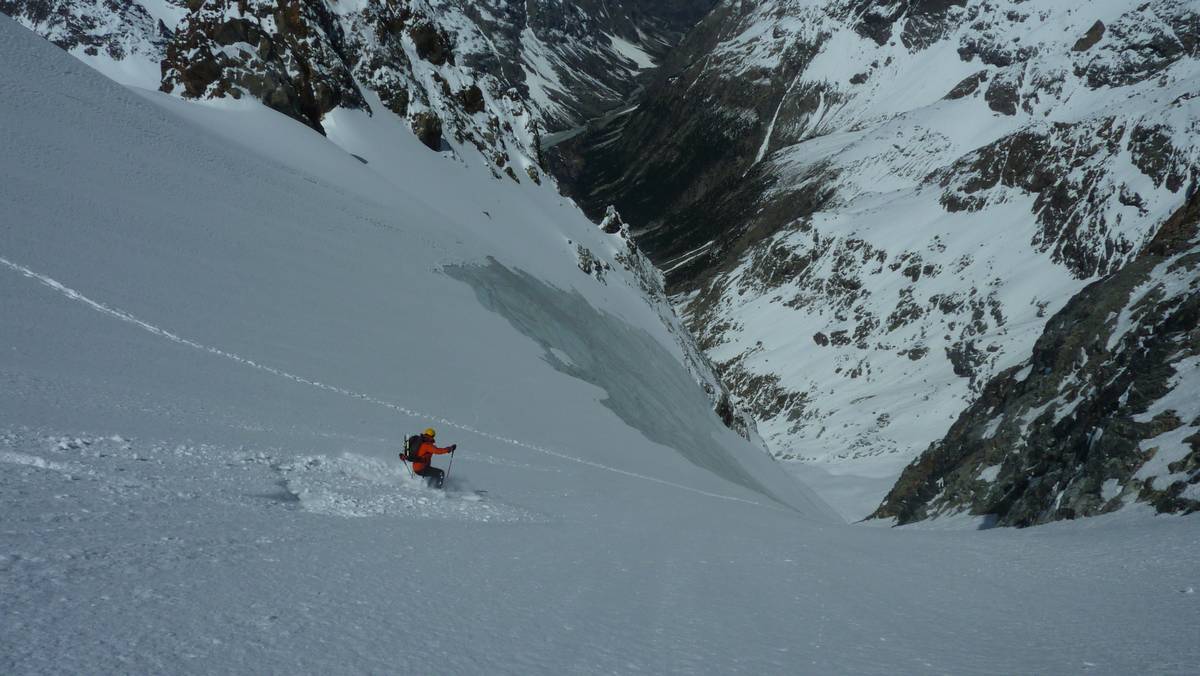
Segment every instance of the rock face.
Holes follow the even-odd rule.
[[[1132,502],[1147,502],[1160,512],[1200,511],[1200,222],[1200,196],[1194,196],[1165,225],[1139,256],[1115,273],[1088,286],[1049,321],[1030,358],[993,379],[945,436],[908,467],[874,516],[905,523],[935,516],[968,512],[990,524],[1024,526],[1109,512]]]
[[[1139,255],[1200,173],[1200,62],[1195,48],[1200,22],[1194,3],[1170,0],[1148,4],[1132,0],[1077,7],[1048,0],[882,2],[761,0],[721,4],[669,55],[632,110],[554,149],[551,162],[570,190],[597,219],[608,204],[616,204],[649,256],[667,272],[667,287],[738,401],[750,407],[777,456],[896,473],[948,430],[994,375],[1021,363],[1051,316],[1091,280],[1118,270]]]
[[[482,37],[460,13],[435,13],[426,2],[369,0],[356,11],[334,10],[323,0],[259,4],[209,0],[193,6],[168,44],[163,62],[162,90],[196,98],[248,95],[322,132],[322,118],[334,108],[370,109],[360,85],[368,88],[391,112],[408,118],[414,134],[431,150],[451,150],[447,137],[459,145],[472,145],[494,165],[496,177],[515,174],[510,166],[516,153],[526,158],[524,172],[535,165],[527,158],[536,158],[538,127],[527,104],[508,83],[457,65],[454,34],[465,42]]]
[[[209,98],[253,96],[268,106],[323,132],[321,118],[336,107],[363,108],[367,106],[350,70],[345,35],[335,16],[321,0],[289,0],[281,2],[205,0],[193,2],[188,14],[168,42],[162,64],[162,90],[194,98]]]

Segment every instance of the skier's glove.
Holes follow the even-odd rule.
[[[456,444],[452,444],[449,449],[452,453],[455,451],[457,447]]]

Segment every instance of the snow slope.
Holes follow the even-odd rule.
[[[327,134],[339,147],[252,102],[236,108],[192,105],[154,92],[136,93],[96,79],[57,83],[71,97],[111,105],[47,105],[47,94],[25,77],[6,86],[23,101],[8,108],[6,187],[12,218],[7,219],[2,253],[10,273],[36,274],[70,287],[59,295],[80,294],[140,321],[152,339],[222,356],[243,378],[262,379],[246,362],[262,363],[271,382],[341,395],[353,409],[363,408],[358,395],[367,392],[386,416],[402,403],[479,430],[618,464],[645,466],[649,475],[685,477],[692,469],[677,466],[677,454],[648,452],[642,432],[596,418],[596,389],[551,367],[549,353],[480,305],[474,289],[440,270],[445,265],[480,265],[508,270],[536,269],[542,294],[559,295],[568,313],[611,324],[632,353],[676,361],[674,403],[694,426],[739,449],[737,480],[791,501],[806,502],[759,452],[722,428],[701,391],[683,369],[680,348],[634,282],[616,270],[607,284],[579,271],[577,246],[611,257],[619,247],[547,186],[524,190],[490,180],[485,168],[430,158],[394,117],[339,110],[329,117]],[[212,385],[231,410],[245,409],[234,383]],[[646,392],[610,393],[614,408]],[[74,167],[67,195],[60,189],[62,166]],[[538,389],[524,387],[541,370],[551,379]],[[701,486],[718,487],[708,472],[694,471]],[[372,431],[385,436],[399,433],[394,422]],[[160,383],[167,374],[130,373]],[[77,347],[37,341],[47,349]],[[172,133],[184,118],[186,133]],[[421,428],[423,417],[404,423]]]
[[[1020,532],[931,532],[847,527],[756,449],[722,426],[682,365],[679,346],[629,275],[615,264],[602,281],[579,270],[578,244],[608,260],[620,245],[559,198],[552,188],[493,181],[486,169],[430,156],[389,116],[338,111],[327,118],[328,138],[259,105],[202,105],[117,86],[10,21],[0,17],[0,307],[0,585],[7,617],[0,633],[0,672],[539,673],[994,673],[1063,671],[1186,673],[1200,657],[1192,632],[1200,613],[1195,566],[1200,530],[1196,519],[1106,520]],[[393,458],[402,434],[429,423],[460,448],[445,495],[420,487]],[[689,446],[655,439],[659,428],[687,430]]]

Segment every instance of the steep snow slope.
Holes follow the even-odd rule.
[[[605,260],[624,244],[593,227],[549,190],[494,181],[485,169],[430,158],[403,126],[355,112],[331,116],[327,137],[256,105],[212,107],[118,87],[0,17],[0,89],[12,95],[0,111],[0,583],[7,619],[0,633],[0,671],[43,672],[593,673],[996,673],[1065,671],[1187,673],[1195,663],[1197,520],[1176,518],[986,533],[895,531],[841,526],[752,447],[718,423],[682,368],[679,346],[615,259],[600,280],[579,270],[578,243]],[[428,423],[461,445],[445,495],[418,486],[393,459],[400,434]],[[724,465],[701,449],[657,443],[642,408],[721,446]],[[753,483],[797,508],[783,508]]]
[[[1025,359],[1049,317],[1090,280],[1130,261],[1181,202],[1200,165],[1197,141],[1200,16],[1193,2],[1108,0],[1081,5],[1048,1],[874,2],[843,0],[767,0],[721,4],[669,59],[635,111],[595,136],[577,141],[585,169],[573,185],[593,212],[615,202],[680,296],[691,326],[778,456],[821,463],[829,473],[871,476],[876,490],[846,507],[851,516],[865,516],[903,466],[941,436],[993,375]]]
[[[107,128],[96,122],[96,107],[63,105],[44,113],[46,93],[25,79],[10,84],[23,100],[7,109],[5,193],[10,215],[5,224],[4,256],[11,273],[45,275],[108,307],[210,349],[228,353],[233,366],[249,360],[288,374],[426,410],[480,429],[522,433],[523,441],[603,457],[624,467],[644,466],[677,475],[640,441],[657,430],[594,430],[596,390],[558,361],[577,366],[584,357],[564,339],[540,349],[507,325],[514,319],[482,310],[476,297],[504,293],[527,302],[554,300],[562,309],[542,326],[563,335],[610,333],[609,351],[628,354],[623,370],[608,366],[624,387],[604,396],[616,414],[650,397],[672,401],[677,415],[704,440],[679,447],[702,466],[730,442],[749,469],[729,465],[727,476],[757,490],[770,483],[785,501],[795,486],[779,479],[761,453],[725,431],[685,367],[681,347],[633,276],[616,259],[626,243],[597,229],[549,186],[520,187],[491,180],[487,169],[443,160],[434,162],[393,117],[338,110],[327,119],[329,141],[250,102],[232,109],[195,106],[161,95],[150,95],[156,106],[138,100],[139,95],[104,82],[88,82],[73,96],[91,101],[114,100]],[[522,391],[531,370],[544,369],[568,386]],[[609,268],[603,281],[579,269],[581,246]],[[164,137],[180,115],[210,130]],[[512,289],[485,286],[483,270],[512,277]],[[54,167],[78,166],[65,194]],[[233,135],[237,145],[213,144],[212,133]],[[504,382],[522,390],[520,398],[504,396]],[[281,164],[289,169],[279,177],[269,167]],[[671,396],[650,386],[678,388]],[[296,380],[270,372],[286,385]]]

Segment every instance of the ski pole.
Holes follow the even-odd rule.
[[[452,467],[453,462],[455,454],[453,450],[451,453],[451,458],[448,464],[443,481],[449,477],[450,471]],[[455,448],[456,451],[456,445]]]
[[[411,468],[408,463],[405,459],[403,452],[399,456],[402,462],[406,468],[409,472],[411,478],[415,477]]]

